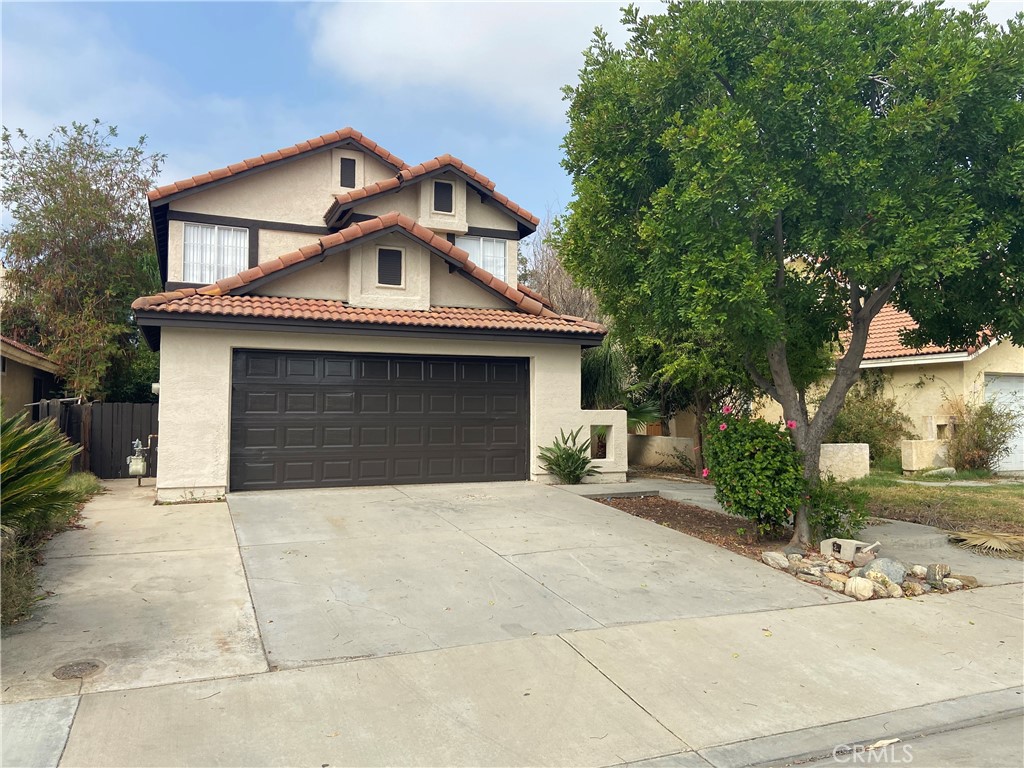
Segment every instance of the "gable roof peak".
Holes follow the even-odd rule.
[[[346,127],[341,129],[286,147],[192,177],[155,188],[148,192],[148,198],[151,204],[172,195],[194,189],[198,187],[300,155],[317,151],[339,144],[348,142],[355,143],[387,164],[400,171],[409,167],[405,162],[353,127]]]

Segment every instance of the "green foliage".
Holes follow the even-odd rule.
[[[810,491],[810,501],[809,522],[816,541],[832,537],[845,538],[854,538],[866,526],[870,516],[867,510],[868,492],[836,481],[829,475]]]
[[[622,14],[630,39],[619,49],[600,31],[585,54],[578,85],[565,89],[569,103],[564,165],[573,178],[574,197],[561,230],[560,252],[570,273],[599,296],[604,314],[632,337],[713,345],[715,358],[741,368],[797,422],[793,440],[805,454],[807,479],[816,479],[818,449],[857,374],[870,321],[888,301],[909,312],[920,325],[912,340],[957,345],[974,343],[979,328],[1024,339],[1024,199],[1024,102],[1019,98],[1024,58],[1024,24],[991,25],[980,7],[954,12],[935,3],[885,2],[669,2],[663,13],[643,17],[632,7]],[[804,393],[835,361],[835,377],[812,420]]]
[[[0,250],[4,251],[9,291],[4,308],[5,316],[16,320],[12,328],[23,340],[35,343],[57,363],[70,391],[76,395],[102,395],[113,359],[133,355],[139,347],[139,331],[131,322],[130,303],[138,296],[159,290],[160,282],[150,230],[146,193],[157,177],[163,156],[146,153],[144,136],[135,145],[118,146],[116,129],[96,122],[57,127],[47,138],[31,140],[22,130],[14,134],[3,128],[0,150],[0,204],[11,212],[13,223],[0,232]]]
[[[0,624],[7,627],[28,613],[34,601],[36,590],[36,579],[33,567],[34,549],[21,544],[12,530],[2,526],[0,530]]]
[[[905,439],[917,439],[912,422],[900,409],[894,398],[886,397],[881,381],[864,379],[848,393],[844,403],[825,439],[828,443],[868,443],[871,465],[876,467],[880,461],[891,460],[900,456],[900,442]]]
[[[81,495],[63,485],[73,458],[81,450],[72,444],[60,433],[52,419],[31,424],[25,411],[3,420],[0,426],[0,523],[12,529],[20,536],[32,536],[48,531],[55,521],[68,518],[74,512]]]
[[[67,476],[62,483],[62,488],[72,493],[75,499],[76,504],[81,504],[87,501],[91,497],[100,493],[103,491],[103,487],[99,479],[93,474],[89,472],[74,472]]]
[[[157,402],[157,396],[152,393],[151,384],[159,381],[159,353],[149,349],[143,341],[120,348],[113,356],[110,365],[105,374],[102,388],[107,402],[123,402],[138,403]]]
[[[707,476],[715,483],[715,497],[726,510],[754,520],[760,535],[786,527],[804,499],[806,488],[799,455],[785,430],[763,420],[729,411],[709,420],[704,433],[704,455]]]
[[[962,397],[948,401],[953,431],[947,446],[947,460],[957,471],[974,470],[994,471],[998,462],[1012,451],[1012,439],[1024,423],[1024,412],[999,404],[991,399],[977,404],[966,403]]]
[[[567,435],[560,429],[560,437],[555,439],[552,445],[540,449],[538,456],[543,467],[557,478],[563,484],[579,484],[584,477],[596,474],[597,470],[593,467],[590,452],[590,438],[579,443],[579,437],[583,429],[582,426]]]
[[[621,347],[608,334],[599,346],[587,349],[583,352],[581,360],[581,373],[582,409],[610,409],[621,405],[629,385],[629,363]]]

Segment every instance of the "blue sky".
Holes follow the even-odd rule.
[[[571,185],[559,165],[565,123],[560,88],[573,80],[594,27],[602,24],[620,43],[623,39],[617,2],[335,3],[2,3],[2,123],[10,129],[24,128],[33,136],[45,136],[54,125],[97,118],[118,126],[125,140],[147,135],[149,148],[167,154],[162,183],[210,170],[348,125],[357,128],[411,164],[449,151],[497,181],[498,189],[539,216],[558,211],[570,199]],[[1021,7],[1019,1],[998,1],[989,5],[989,16],[1001,22]],[[644,2],[644,11],[656,11],[660,4]]]

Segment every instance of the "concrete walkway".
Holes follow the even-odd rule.
[[[931,735],[921,754],[950,755],[957,737],[939,735],[965,728],[960,738],[994,740],[998,749],[975,742],[972,766],[1020,765],[1024,757],[1011,743],[1024,711],[1024,594],[1019,583],[911,600],[866,602],[808,600],[772,607],[773,597],[819,591],[750,561],[711,560],[713,547],[555,489],[524,484],[378,489],[387,499],[327,493],[300,515],[286,495],[272,495],[268,505],[232,501],[235,527],[224,503],[154,508],[149,495],[125,484],[87,506],[87,530],[65,533],[53,542],[43,576],[51,595],[32,620],[3,637],[3,766],[346,765],[553,765],[736,766],[827,758],[835,746]],[[370,609],[346,619],[340,602],[317,602],[314,572],[355,573],[410,557],[418,539],[424,562],[404,575],[439,583],[407,584],[404,592],[442,636],[426,608],[433,594],[467,597],[453,642],[397,648],[366,646],[375,657],[343,660],[325,629],[361,628],[374,638],[401,637],[401,621],[374,621]],[[746,566],[765,576],[764,609],[737,613],[751,596],[714,591],[717,609],[668,618],[628,616],[655,582],[625,588],[611,579],[616,569],[636,567],[636,559],[593,571],[616,546],[597,540],[627,535],[697,567],[692,571],[657,571],[670,577],[653,606],[699,605],[703,565],[744,578]],[[56,662],[100,659],[106,666],[87,679],[59,682],[51,677]],[[530,629],[533,584],[565,607]],[[517,570],[514,560],[531,552],[555,557],[560,569]],[[462,560],[468,592],[437,581]],[[378,600],[395,588],[379,577],[362,605]],[[591,622],[559,627],[584,602]],[[287,664],[267,663],[262,643],[288,657]],[[285,563],[296,585],[279,584]],[[496,605],[474,605],[477,586],[482,594]],[[610,605],[606,622],[594,605]]]

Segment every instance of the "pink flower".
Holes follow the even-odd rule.
[[[734,410],[729,406],[727,405],[722,408],[722,413],[726,415],[730,414]]]
[[[721,423],[719,427],[720,432],[721,431],[725,431],[727,429],[727,425],[725,423]]]
[[[702,475],[703,479],[708,477],[710,473],[708,468],[704,468],[702,471]]]
[[[787,428],[792,429],[790,430],[797,428],[797,424],[794,420],[790,420],[786,422],[786,424]]]

